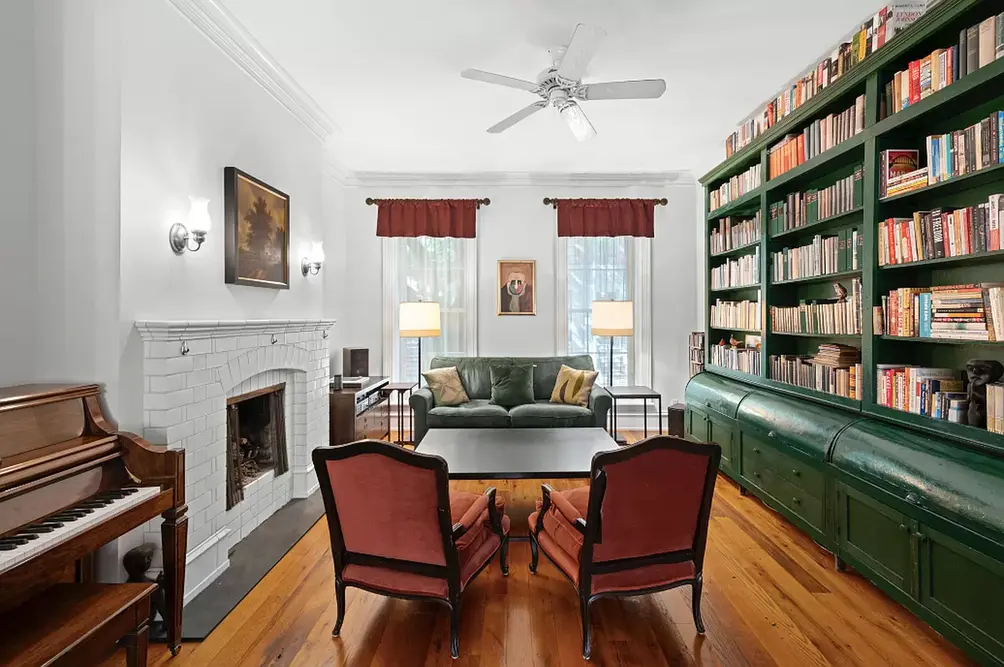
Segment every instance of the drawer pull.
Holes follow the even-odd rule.
[[[903,532],[907,532],[909,531],[908,526],[904,524],[900,524],[899,527],[899,529]]]
[[[793,476],[798,477],[800,477],[800,473],[797,469],[793,469],[792,472]]]
[[[775,438],[776,436],[776,432],[772,430],[768,432],[768,437],[771,438]]]
[[[912,504],[918,505],[920,504],[920,500],[916,493],[911,492],[906,495],[906,501]]]
[[[920,532],[914,532],[912,536],[918,540],[918,542],[924,542],[927,540],[927,536]]]
[[[753,448],[753,453],[758,454],[760,453],[760,449],[756,447]]]
[[[792,501],[795,506],[801,505],[801,500],[798,498],[793,498]]]
[[[759,478],[761,477],[761,473],[756,471],[753,472],[754,477]]]

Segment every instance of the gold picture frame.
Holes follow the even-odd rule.
[[[497,260],[497,315],[536,315],[536,260]]]

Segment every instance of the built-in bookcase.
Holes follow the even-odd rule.
[[[1004,57],[994,61],[911,106],[879,120],[883,92],[894,74],[936,49],[958,44],[960,31],[1004,10],[1004,1],[942,0],[914,25],[701,179],[708,192],[757,163],[763,165],[761,186],[706,214],[705,238],[722,217],[761,216],[763,233],[758,243],[707,256],[707,349],[729,338],[744,339],[750,330],[710,325],[711,305],[719,299],[739,300],[760,298],[761,360],[760,374],[748,374],[707,364],[706,370],[820,403],[861,411],[874,417],[951,438],[971,446],[1004,453],[1004,436],[977,428],[883,407],[876,400],[877,365],[897,363],[964,370],[968,358],[989,358],[1004,362],[1004,342],[975,342],[935,339],[907,339],[875,333],[871,313],[884,294],[899,288],[1004,281],[1004,251],[884,266],[878,266],[878,224],[887,218],[912,216],[915,211],[976,205],[995,193],[1004,193],[1004,163],[907,193],[880,198],[880,154],[887,149],[919,149],[924,160],[926,137],[961,129],[1004,108]],[[854,400],[769,380],[768,357],[780,354],[813,354],[821,343],[840,343],[861,349],[862,394]],[[850,293],[853,280],[861,280],[861,335],[781,334],[771,332],[770,308],[833,296],[833,282],[840,282]],[[865,95],[865,126],[862,132],[775,178],[769,179],[769,149],[788,134],[799,134],[817,118],[847,109],[858,96]],[[858,268],[827,275],[784,281],[772,280],[771,257],[773,252],[810,243],[816,234],[830,235],[855,228],[862,235]],[[799,228],[778,232],[771,228],[771,206],[791,193],[823,188],[863,167],[861,206]],[[724,263],[760,250],[759,282],[754,286],[712,291],[709,271]]]

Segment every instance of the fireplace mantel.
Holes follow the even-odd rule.
[[[332,319],[272,319],[268,320],[175,320],[171,321],[149,320],[134,322],[143,341],[168,340],[186,340],[241,335],[277,333],[298,333],[320,331],[325,332],[337,322]]]

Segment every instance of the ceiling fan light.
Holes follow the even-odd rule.
[[[583,142],[592,138],[596,135],[596,131],[577,103],[571,101],[560,108],[559,113],[566,122],[574,135],[578,141]]]

